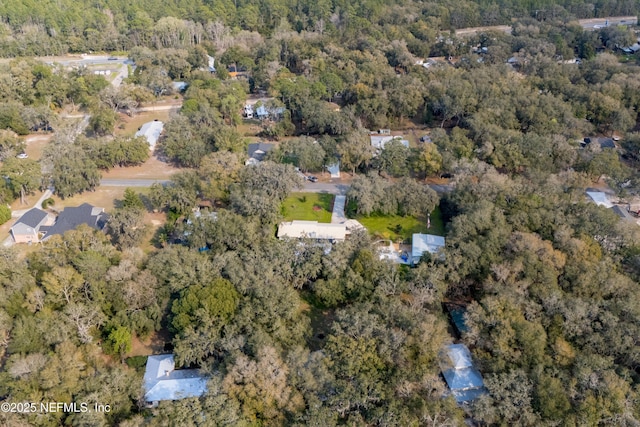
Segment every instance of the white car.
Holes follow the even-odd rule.
[[[24,159],[28,158],[28,155],[25,153],[20,153],[22,154],[18,154],[16,157],[20,159]]]

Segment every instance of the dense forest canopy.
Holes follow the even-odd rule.
[[[3,56],[54,55],[69,52],[108,51],[123,51],[135,46],[174,47],[180,45],[208,44],[212,53],[219,48],[229,27],[236,33],[241,30],[269,36],[285,25],[296,31],[312,31],[344,38],[358,35],[395,32],[403,35],[397,38],[424,40],[443,30],[489,25],[510,24],[514,18],[534,17],[543,20],[564,20],[637,14],[639,3],[633,0],[619,1],[604,0],[595,3],[567,1],[480,1],[434,2],[430,3],[397,1],[390,3],[370,0],[353,2],[271,0],[261,2],[184,0],[180,1],[147,0],[134,2],[107,0],[98,3],[87,1],[36,1],[8,0],[0,3],[0,47]]]
[[[0,247],[0,399],[4,402],[85,402],[110,404],[110,412],[26,414],[0,412],[0,425],[147,426],[462,426],[472,422],[485,426],[640,426],[640,228],[586,199],[585,188],[599,186],[627,208],[640,193],[639,55],[619,51],[636,43],[635,27],[615,26],[585,30],[574,19],[637,14],[637,1],[553,2],[285,1],[23,1],[0,1],[0,55],[14,58],[0,63],[0,219],[12,216],[3,206],[52,185],[61,200],[99,188],[103,171],[140,165],[155,157],[157,168],[175,167],[168,180],[140,193],[129,188],[114,204],[104,231],[83,226],[22,250]],[[285,203],[306,185],[302,175],[321,172],[339,159],[349,218],[383,222],[383,232],[407,232],[388,218],[430,225],[440,217],[447,244],[440,256],[424,255],[416,267],[395,264],[379,256],[381,234],[354,229],[345,241],[328,246],[309,239],[276,239],[276,227],[284,219]],[[154,352],[172,352],[179,367],[198,369],[208,379],[206,395],[147,407],[142,386],[147,340],[164,344]],[[469,346],[489,392],[462,408],[447,391],[439,363],[443,347],[455,340]],[[28,56],[115,50],[127,54],[132,73],[119,85],[88,69],[46,65]],[[135,119],[142,105],[159,100],[179,103],[179,111],[169,116],[152,157],[145,139],[120,133],[122,122]],[[466,306],[467,331],[455,337],[442,306],[453,301]],[[55,132],[38,159],[19,157],[25,148],[24,134]],[[274,119],[246,120],[240,115],[249,97],[260,96],[259,106],[278,113]],[[257,165],[245,166],[250,133],[253,142],[268,139],[274,146]],[[450,29],[495,24],[510,24],[511,33],[487,31],[458,39]],[[369,130],[388,128],[405,135],[379,149],[372,146]],[[227,65],[246,72],[246,78],[231,78]],[[208,71],[208,55],[215,55],[217,72]],[[186,83],[183,92],[172,87],[177,80]],[[431,56],[442,56],[432,63],[419,62]]]

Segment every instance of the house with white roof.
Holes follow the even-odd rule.
[[[599,191],[586,191],[586,195],[594,202],[598,205],[601,206],[605,206],[603,207],[609,208],[613,207],[613,203],[610,201],[608,196],[606,193]]]
[[[370,135],[371,146],[378,150],[383,150],[387,144],[393,141],[397,141],[407,148],[409,148],[409,141],[400,136],[373,134],[375,135]]]
[[[203,377],[196,369],[175,369],[175,363],[173,354],[165,354],[161,355],[153,355],[148,357],[143,381],[145,393],[145,400],[148,405],[156,406],[159,401],[166,400],[177,400],[192,397],[199,397],[207,392],[207,378]]]
[[[453,395],[458,403],[470,402],[486,392],[481,373],[474,367],[470,352],[466,346],[462,344],[452,344],[447,346],[441,354],[440,361],[441,370],[447,384]]]
[[[445,237],[427,234],[415,233],[412,237],[412,260],[414,264],[418,263],[425,252],[432,254],[439,254],[445,245]]]
[[[158,140],[163,130],[164,123],[155,119],[154,121],[145,123],[136,133],[135,136],[137,137],[142,136],[146,138],[149,144],[150,151],[153,151]]]
[[[291,238],[307,238],[320,240],[343,241],[346,239],[347,231],[345,224],[318,223],[317,221],[312,221],[294,220],[290,222],[283,222],[279,225],[277,235],[278,239]]]

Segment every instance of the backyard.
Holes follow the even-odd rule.
[[[304,220],[317,221],[323,223],[330,223],[332,214],[334,196],[326,193],[295,193],[284,200],[281,209],[281,213],[286,221],[297,220]]]
[[[418,217],[408,216],[404,217],[395,215],[379,215],[363,216],[355,218],[364,226],[365,226],[371,235],[378,239],[392,240],[396,242],[400,240],[404,241],[410,239],[414,233],[423,233],[444,236],[444,226],[441,214],[440,209],[438,205],[430,215],[430,226],[427,227],[427,217]]]

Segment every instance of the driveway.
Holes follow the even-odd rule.
[[[334,202],[331,223],[340,224],[344,223],[347,219],[345,213],[346,195],[336,195]]]

